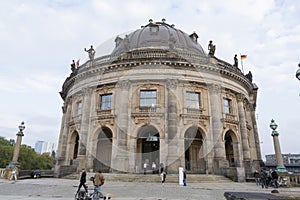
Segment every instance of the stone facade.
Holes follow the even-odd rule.
[[[202,48],[197,42],[197,34],[188,35],[164,22],[150,23],[127,36],[123,39],[119,37],[115,40],[116,46],[111,55],[101,56],[88,61],[78,68],[72,71],[71,75],[67,78],[60,93],[64,101],[62,121],[57,156],[56,171],[59,175],[61,167],[76,166],[78,171],[83,168],[115,173],[121,172],[130,173],[139,173],[143,171],[143,164],[147,162],[149,171],[153,162],[158,166],[162,164],[169,173],[178,173],[178,167],[185,167],[189,173],[218,174],[234,176],[237,181],[242,181],[256,169],[261,162],[261,156],[258,133],[255,116],[257,89],[256,85],[250,80],[236,67],[204,52]]]

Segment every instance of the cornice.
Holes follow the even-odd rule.
[[[126,59],[121,59],[117,56],[105,56],[94,60],[93,66],[90,66],[88,62],[84,64],[74,73],[69,77],[68,77],[64,83],[62,91],[60,93],[64,101],[70,89],[75,83],[86,79],[91,77],[95,77],[99,80],[107,73],[116,72],[126,70],[128,70],[145,65],[150,66],[156,67],[165,66],[169,66],[175,69],[186,69],[194,71],[205,72],[221,76],[230,80],[241,83],[249,92],[253,92],[253,85],[238,68],[236,68],[229,64],[221,60],[217,59],[216,62],[210,62],[208,58],[201,56],[197,58],[196,55],[191,54],[187,53],[185,55],[181,51],[181,54],[171,56],[167,53],[163,54],[167,57],[158,56],[156,57],[141,57]]]

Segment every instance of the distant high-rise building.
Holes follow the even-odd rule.
[[[51,154],[54,151],[56,151],[56,144],[51,142],[41,141],[37,141],[35,144],[35,152],[40,154],[47,153]]]

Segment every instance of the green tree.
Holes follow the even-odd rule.
[[[21,169],[25,170],[40,169],[51,169],[54,165],[54,157],[51,156],[47,154],[43,154],[41,155],[36,153],[32,147],[23,144],[22,146],[21,144],[18,160],[19,164],[20,162]],[[7,140],[3,137],[0,136],[0,168],[4,168],[11,162],[13,154],[14,148],[15,147],[11,146],[11,141]]]
[[[5,137],[0,136],[0,146],[10,146],[10,142],[4,138]]]
[[[21,145],[18,161],[20,163],[21,169],[28,169],[26,170],[35,169],[36,167],[37,159],[38,155],[34,150],[34,149],[29,146],[22,144],[24,145]]]
[[[11,161],[13,153],[13,147],[11,146],[6,146],[0,145],[0,168],[5,168]]]

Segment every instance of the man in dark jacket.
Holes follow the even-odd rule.
[[[264,168],[261,172],[261,180],[262,188],[268,188],[267,183],[267,173],[265,169]]]
[[[278,188],[278,175],[276,171],[272,169],[269,171],[271,172],[272,180],[274,184],[274,187],[277,188]]]
[[[80,182],[79,186],[78,187],[77,194],[79,192],[82,186],[85,188],[86,193],[88,193],[87,187],[85,183],[86,183],[86,172],[84,168],[83,168],[81,173]]]

